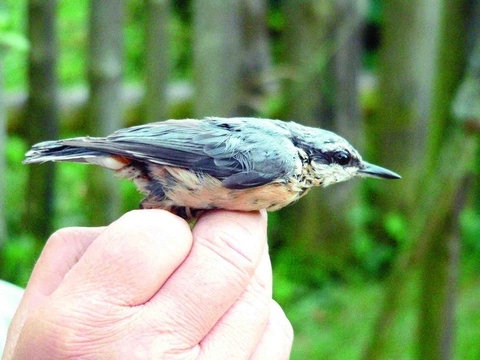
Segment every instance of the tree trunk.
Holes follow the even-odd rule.
[[[242,7],[241,11],[242,17],[242,37],[241,76],[240,82],[241,92],[241,97],[237,115],[248,116],[255,116],[261,111],[264,101],[265,96],[278,89],[277,83],[273,81],[273,77],[272,62],[267,25],[267,4],[265,0],[247,0],[241,2]]]
[[[415,206],[414,197],[425,158],[427,129],[432,107],[431,98],[435,67],[431,63],[435,57],[438,42],[439,4],[436,0],[409,0],[405,1],[384,1],[382,45],[379,56],[379,109],[378,116],[372,116],[367,123],[366,129],[369,147],[369,160],[381,166],[386,166],[402,175],[402,187],[387,181],[375,183],[371,197],[377,210],[378,224],[384,223],[385,216],[395,212],[406,214]],[[386,238],[386,234],[379,229],[379,233]]]
[[[363,22],[362,15],[359,10],[358,2],[354,0],[338,1],[334,37],[335,41],[334,54],[327,73],[331,74],[331,91],[334,98],[329,100],[332,110],[332,124],[324,123],[323,126],[330,129],[344,137],[363,154],[363,131],[362,126],[363,120],[361,115],[359,99],[359,81],[362,51],[361,46],[361,33]],[[351,259],[352,239],[356,228],[352,220],[354,211],[358,209],[360,200],[359,193],[361,182],[355,180],[339,185],[343,188],[333,188],[324,194],[320,209],[320,219],[330,219],[322,224],[322,234],[326,234],[326,239],[330,254],[335,253],[342,257],[343,268],[347,277],[349,273],[347,264]]]
[[[456,299],[456,289],[451,276],[455,255],[452,242],[455,238],[452,234],[460,209],[455,209],[455,202],[452,202],[445,220],[445,225],[438,228],[437,236],[428,241],[420,263],[422,273],[421,284],[421,295],[418,346],[420,358],[452,359],[452,347],[454,303]],[[445,143],[450,142],[458,124],[452,116],[452,104],[465,69],[466,59],[465,45],[467,25],[467,19],[465,15],[466,1],[461,1],[448,0],[443,2],[438,67],[434,92],[432,120],[431,118],[428,165],[432,168],[439,162],[438,155]],[[465,196],[466,189],[459,189],[459,203],[464,203],[461,199]],[[465,151],[462,144],[458,151]],[[441,166],[450,166],[445,164]]]
[[[423,175],[431,174],[419,191],[417,211],[409,218],[409,232],[404,244],[405,248],[396,261],[387,281],[385,291],[385,297],[378,300],[381,302],[379,314],[370,342],[365,350],[363,359],[384,359],[389,357],[388,347],[397,316],[404,313],[402,309],[407,297],[413,295],[408,293],[409,283],[414,277],[415,271],[419,269],[419,265],[432,246],[444,247],[442,243],[436,243],[438,239],[448,238],[450,234],[442,234],[446,224],[451,216],[452,207],[474,156],[476,147],[475,140],[466,138],[460,131],[456,131],[437,156],[439,160],[433,172],[429,169],[424,170]],[[430,331],[428,341],[436,342],[435,330],[424,327],[425,331]],[[444,289],[445,283],[435,283],[435,288],[442,289],[441,293],[445,295]],[[425,355],[424,350],[430,345],[426,345],[419,351]],[[442,357],[432,357],[430,355],[425,358],[442,359]],[[443,302],[443,295],[438,301]],[[437,318],[442,321],[445,319]]]
[[[437,142],[436,152],[430,151],[430,157],[421,163],[423,167],[419,172],[419,182],[410,195],[412,207],[408,215],[409,235],[404,242],[404,250],[397,260],[388,280],[385,295],[372,339],[364,355],[364,359],[382,359],[389,356],[386,349],[397,314],[404,313],[401,309],[407,295],[405,290],[412,279],[413,270],[421,270],[421,290],[419,330],[417,347],[419,358],[446,359],[451,358],[451,348],[453,301],[449,292],[452,288],[452,264],[455,260],[455,251],[451,247],[451,235],[454,204],[474,156],[475,146],[474,140],[466,138],[459,129],[452,127],[451,106],[463,62],[458,60],[463,57],[461,34],[464,23],[458,10],[463,6],[459,2],[444,4],[441,27],[439,33],[439,56],[434,76],[437,80],[432,93],[431,105],[430,136],[438,136],[441,132],[433,128],[437,126],[449,126],[450,131],[441,145]],[[431,62],[432,56],[427,53],[425,61]],[[401,73],[405,78],[409,78],[409,74]],[[386,150],[391,154],[393,150]],[[398,27],[397,23],[391,26]]]
[[[167,97],[166,93],[168,80],[170,72],[168,23],[170,11],[170,0],[146,0],[146,53],[146,74],[145,85],[146,89],[144,102],[145,104],[146,122],[153,122],[167,119],[169,115],[168,110]]]
[[[214,116],[235,116],[239,105],[242,44],[241,21],[240,0],[196,0],[193,7],[194,19],[194,34],[193,49],[194,61],[193,66],[195,93],[195,117]]]
[[[286,85],[287,99],[286,119],[291,119],[306,125],[326,128],[335,131],[344,136],[353,144],[359,144],[361,136],[358,97],[358,75],[360,63],[360,52],[359,39],[361,19],[356,2],[350,1],[342,8],[340,3],[320,3],[316,1],[299,1],[290,0],[285,2],[285,15],[288,20],[285,32],[285,56],[290,77]],[[295,206],[282,210],[281,215],[280,234],[292,233],[297,235],[292,237],[285,237],[284,241],[296,241],[291,247],[305,263],[318,268],[327,268],[329,272],[347,276],[348,268],[348,255],[353,228],[348,218],[357,200],[357,185],[354,181],[333,186],[326,189],[314,189]],[[331,19],[339,19],[338,23]]]
[[[123,0],[117,0],[106,1],[100,0],[91,0],[90,7],[88,78],[90,90],[89,107],[89,123],[90,135],[98,135],[105,136],[117,130],[120,126],[123,113],[123,108],[121,98],[121,92],[123,65]],[[104,169],[96,167],[89,167],[89,180],[88,193],[86,201],[87,206],[86,211],[90,225],[106,225],[118,217],[120,210],[119,181]]]
[[[30,0],[28,6],[28,38],[30,42],[28,77],[28,88],[29,94],[27,106],[27,121],[32,122],[28,129],[28,142],[32,144],[57,137],[58,108],[57,99],[56,57],[57,53],[55,24],[56,6],[56,0]],[[32,234],[43,243],[52,231],[53,205],[54,164],[49,163],[38,166],[30,166],[27,191],[27,210],[25,222],[26,230]]]

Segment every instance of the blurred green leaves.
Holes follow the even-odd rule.
[[[9,10],[5,4],[0,3],[0,48],[3,52],[6,49],[25,51],[28,50],[29,45],[27,39],[21,34],[16,31],[12,23],[12,19],[11,14]]]
[[[0,268],[0,278],[5,279],[20,286],[25,287],[28,281],[36,260],[39,256],[42,249],[36,245],[37,243],[33,237],[28,235],[21,235],[23,236],[10,237],[6,242],[2,250],[2,265]]]

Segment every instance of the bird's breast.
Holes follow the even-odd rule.
[[[264,185],[245,189],[231,189],[225,188],[220,180],[207,174],[199,174],[186,169],[176,167],[162,166],[151,170],[152,180],[157,181],[162,187],[165,194],[165,201],[170,206],[183,206],[195,209],[211,209],[218,208],[231,210],[250,211],[264,209],[275,211],[295,201],[305,194],[309,190],[299,186],[298,181],[281,179]]]

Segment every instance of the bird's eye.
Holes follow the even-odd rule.
[[[350,161],[351,160],[350,156],[347,152],[341,151],[339,152],[335,152],[332,157],[333,157],[334,162],[340,165],[347,165]]]

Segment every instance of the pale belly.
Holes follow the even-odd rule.
[[[308,189],[301,188],[297,183],[293,182],[286,183],[274,182],[265,185],[247,189],[229,189],[222,186],[221,181],[208,175],[198,176],[188,170],[172,167],[162,167],[149,174],[162,186],[165,195],[160,203],[155,206],[155,199],[149,200],[149,207],[156,207],[168,209],[174,207],[185,207],[193,209],[212,209],[217,208],[230,210],[249,211],[264,209],[275,211],[297,200],[308,192]],[[136,181],[137,185],[143,192],[148,193],[145,189],[145,183]]]

